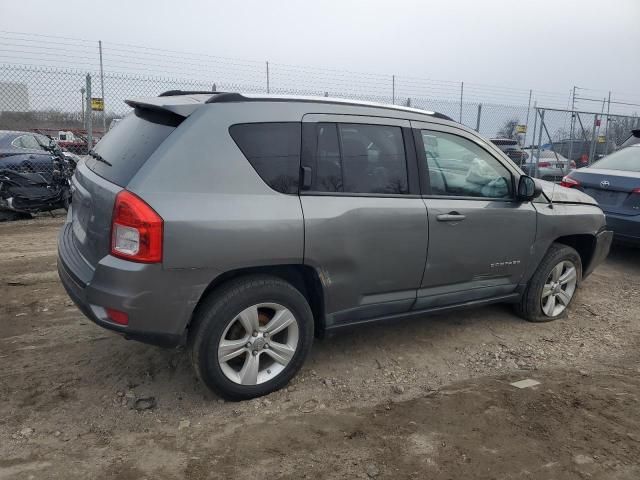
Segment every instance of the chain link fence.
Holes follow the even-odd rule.
[[[231,75],[222,73],[216,77],[223,81],[189,78],[168,78],[138,73],[89,73],[69,68],[0,64],[0,130],[30,132],[52,138],[67,151],[83,156],[113,125],[131,110],[123,100],[135,97],[156,96],[166,90],[233,91],[259,93],[329,96],[402,105],[442,113],[492,139],[503,138],[501,148],[531,174],[545,178],[549,177],[545,164],[560,165],[559,158],[547,163],[548,151],[554,152],[579,166],[588,165],[601,156],[614,150],[629,136],[631,129],[640,128],[638,116],[582,112],[536,107],[532,103],[532,92],[526,97],[518,96],[507,89],[502,93],[479,89],[462,84],[371,74],[358,74],[333,70],[312,70],[285,65],[266,63],[264,70],[255,66],[247,66]],[[495,102],[496,98],[515,99],[513,104]],[[491,92],[488,101],[482,101],[482,92]],[[0,144],[0,149],[13,147]],[[36,140],[42,142],[43,137],[36,136]]]

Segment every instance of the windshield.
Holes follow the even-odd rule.
[[[630,171],[635,172],[640,172],[640,147],[635,147],[631,146],[615,152],[594,163],[591,167],[593,168]]]

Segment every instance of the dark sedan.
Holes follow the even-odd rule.
[[[52,154],[46,149],[52,140],[42,135],[30,132],[0,130],[0,169],[10,169],[18,172],[33,173],[40,173],[49,178],[52,172]]]
[[[606,215],[608,227],[614,231],[615,236],[618,240],[625,241],[640,245],[640,144],[636,144],[621,149],[605,157],[588,167],[573,171],[562,180],[561,186],[579,189],[596,199]]]

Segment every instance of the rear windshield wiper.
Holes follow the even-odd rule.
[[[90,156],[100,162],[104,163],[109,166],[112,166],[112,164],[108,161],[104,159],[101,155],[97,153],[93,150],[90,150],[88,153]]]

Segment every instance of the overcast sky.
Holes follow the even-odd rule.
[[[113,0],[98,2],[71,0],[58,1],[42,0],[5,1],[0,2],[0,29],[133,44],[252,60],[269,60],[274,62],[459,81],[566,92],[574,85],[602,90],[622,92],[633,99],[640,79],[640,0],[482,0],[454,0],[432,1],[388,0],[363,1],[333,0],[297,1],[253,0],[214,2],[191,0]]]

